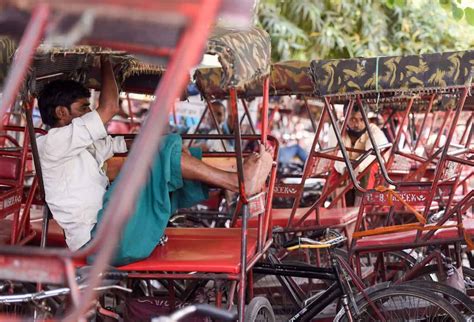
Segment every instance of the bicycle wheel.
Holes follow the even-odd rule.
[[[474,269],[467,267],[463,266],[463,273],[466,291],[466,294],[471,297],[474,297]]]
[[[387,281],[396,281],[415,265],[416,265],[417,261],[415,257],[408,253],[404,251],[390,251],[385,253],[384,254],[384,263],[386,271],[386,275]],[[422,278],[430,280],[432,279],[428,276],[426,276]]]
[[[438,266],[434,264],[428,265],[420,269],[414,277],[414,279],[426,279],[430,278],[432,280],[437,281],[439,280],[438,273],[439,273]],[[464,280],[465,289],[468,296],[474,297],[474,269],[467,267],[463,266],[462,269]]]
[[[353,317],[358,321],[380,321],[381,319],[377,314],[370,303],[373,303],[383,315],[383,319],[387,321],[463,321],[464,317],[451,303],[432,292],[413,287],[399,285],[381,289],[368,294],[370,302],[363,297],[358,300],[357,304],[360,314]],[[345,313],[340,312],[336,317],[335,321],[348,321],[350,320]]]
[[[436,293],[446,299],[458,309],[463,315],[468,316],[474,316],[474,301],[468,296],[464,293],[459,290],[442,283],[431,281],[417,280],[413,280],[408,282],[408,286],[411,286],[424,289],[425,290],[430,290]]]
[[[270,302],[264,297],[254,297],[251,301],[247,307],[245,313],[245,317],[244,321],[249,322],[275,322],[276,320]]]

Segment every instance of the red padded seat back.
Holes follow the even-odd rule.
[[[20,172],[20,159],[14,157],[0,156],[0,180],[17,180]]]

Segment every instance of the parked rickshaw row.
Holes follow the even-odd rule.
[[[0,217],[0,309],[3,319],[76,320],[150,320],[182,308],[189,313],[199,310],[215,318],[245,321],[382,320],[431,320],[468,321],[474,317],[473,201],[473,105],[470,95],[474,65],[474,51],[406,56],[282,62],[272,63],[269,34],[257,28],[231,29],[217,27],[211,35],[209,25],[218,15],[218,1],[134,2],[122,1],[96,2],[72,1],[67,6],[51,0],[37,5],[34,1],[0,3],[1,57],[0,82],[2,88],[0,114],[5,121],[0,138]],[[115,187],[93,240],[75,253],[67,249],[61,227],[56,222],[46,202],[37,138],[48,130],[34,127],[33,114],[35,99],[46,84],[59,79],[73,79],[98,92],[102,87],[100,56],[109,55],[120,90],[127,93],[155,94],[138,134],[125,134],[125,140],[133,143],[130,152],[116,155],[107,161],[107,174]],[[191,146],[197,141],[221,141],[222,151],[203,151],[202,161],[215,167],[238,175],[238,193],[233,194],[211,187],[210,199],[196,207],[181,209],[173,215],[165,232],[167,240],[144,259],[114,267],[110,264],[166,128],[177,97],[185,100],[190,70],[199,62],[204,46],[206,54],[216,55],[222,67],[197,69],[192,76],[205,105],[197,130],[208,116],[217,134],[182,134],[182,138]],[[283,175],[277,172],[280,143],[271,132],[274,114],[270,108],[269,97],[289,96],[302,102],[314,131],[311,146],[301,171]],[[247,156],[265,147],[271,152],[272,164],[263,192],[250,195],[244,170]],[[212,104],[217,99],[225,101],[234,126],[228,134],[221,131]],[[247,106],[251,99],[262,100],[255,117]],[[381,128],[369,122],[369,112],[380,117]],[[304,194],[316,188],[309,183],[316,179],[320,184],[310,200]],[[210,304],[231,314],[222,315],[200,304]],[[273,207],[276,200],[286,199],[288,207]],[[249,126],[249,133],[242,133],[244,120]],[[43,211],[39,221],[31,213]],[[312,101],[321,102],[318,108],[310,106]],[[222,3],[221,14],[229,9]],[[160,22],[152,18],[161,13]],[[182,318],[178,312],[172,319]]]

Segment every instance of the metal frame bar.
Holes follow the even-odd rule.
[[[28,72],[28,68],[32,61],[35,52],[45,31],[50,12],[50,7],[46,4],[40,2],[34,10],[19,45],[20,50],[17,50],[10,70],[5,81],[6,86],[3,90],[2,99],[0,103],[0,117],[2,117],[13,104],[24,80]],[[4,125],[1,123],[0,127]]]
[[[415,145],[413,151],[416,151],[417,148],[421,139],[426,123],[427,119],[431,112],[435,97],[435,93],[434,95],[433,93],[428,104],[427,111],[426,109],[425,115],[421,124],[420,129],[417,136]]]
[[[241,98],[241,101],[245,111],[245,115],[247,116],[248,121],[251,128],[252,134],[256,134],[256,131],[252,120],[250,114],[247,103],[244,98]],[[241,125],[244,119],[244,116],[243,116],[240,122]]]

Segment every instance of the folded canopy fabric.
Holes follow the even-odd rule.
[[[309,62],[299,61],[286,61],[271,65],[270,88],[270,96],[296,95],[299,94],[310,96],[313,94],[313,87],[309,72]],[[204,96],[215,99],[220,99],[227,98],[230,93],[221,87],[222,75],[222,68],[203,68],[196,70],[195,75],[196,83],[199,89]],[[258,81],[251,84],[239,91],[239,96],[244,97],[255,97],[262,96],[263,88],[263,81]]]
[[[14,40],[8,37],[4,36],[0,36],[0,88],[2,88],[4,80],[6,79],[8,72],[10,66],[16,49],[16,44]]]
[[[241,90],[253,83],[270,74],[271,52],[271,44],[269,35],[263,30],[256,28],[251,28],[247,30],[218,29],[214,31],[213,36],[208,40],[206,54],[217,55],[222,67],[222,74],[219,81],[221,88],[226,91],[231,87]]]
[[[56,78],[71,78],[81,80],[89,87],[96,88],[100,87],[100,73],[94,61],[94,57],[105,54],[111,55],[117,68],[116,75],[124,90],[131,88],[134,92],[153,93],[166,67],[165,65],[144,64],[124,52],[115,51],[97,46],[78,46],[70,48],[49,48],[42,46],[37,50],[31,70],[37,80],[35,91],[39,91],[44,84]],[[255,28],[247,30],[233,30],[217,28],[212,37],[208,40],[206,52],[217,55],[222,66],[223,74],[219,79],[219,85],[226,90],[231,87],[242,90],[247,86],[257,82],[263,77],[270,73],[270,63],[271,49],[269,36],[265,31]],[[11,38],[0,38],[0,85],[2,84],[9,68],[15,49],[15,45]]]
[[[115,68],[115,72],[118,83],[123,91],[136,93],[153,94],[162,76],[165,71],[165,67],[161,66],[143,63],[139,61],[134,57],[123,52],[92,46],[79,46],[67,49],[63,48],[47,48],[41,45],[35,54],[32,65],[30,66],[29,81],[30,91],[38,93],[46,83],[56,79],[74,79],[84,83],[86,87],[91,88],[99,89],[101,85],[100,72],[100,68],[98,56],[103,55],[109,55]],[[10,38],[4,37],[0,39],[0,88],[5,80],[16,49],[16,43]]]
[[[314,84],[314,95],[319,96],[345,96],[357,94],[402,94],[419,93],[432,91],[443,92],[453,89],[471,85],[474,68],[474,51],[452,52],[418,55],[386,57],[320,60],[311,61],[311,74]]]

